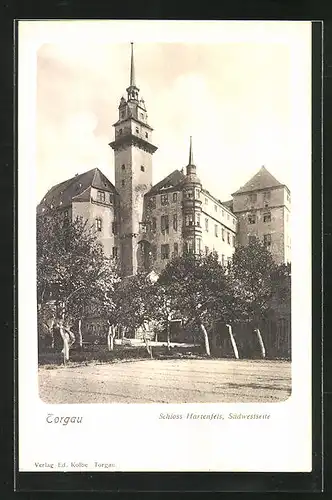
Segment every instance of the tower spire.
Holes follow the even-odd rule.
[[[136,87],[135,76],[134,56],[133,47],[133,42],[131,42],[131,61],[130,78],[130,87]]]
[[[133,42],[131,42],[131,57],[130,78],[130,84],[128,88],[126,89],[127,91],[128,97],[128,101],[138,101],[138,97],[139,91],[138,87],[136,86],[135,77],[134,57],[133,46]]]
[[[189,157],[189,161],[188,165],[193,165],[193,155],[192,140],[192,136],[190,136],[190,140]]]

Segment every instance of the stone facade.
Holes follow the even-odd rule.
[[[160,272],[172,257],[187,251],[207,253],[216,251],[223,265],[232,257],[236,244],[247,245],[254,235],[265,243],[278,263],[291,261],[290,216],[291,207],[289,189],[276,180],[264,167],[242,187],[232,195],[232,201],[222,202],[202,187],[193,158],[192,144],[190,139],[189,161],[185,169],[174,171],[154,186],[152,158],[157,148],[153,145],[152,138],[153,128],[149,125],[145,102],[140,96],[135,80],[134,62],[132,49],[130,84],[127,90],[127,98],[122,97],[118,109],[118,121],[113,125],[115,130],[114,141],[109,144],[114,151],[115,165],[115,186],[96,168],[53,187],[45,196],[37,208],[37,213],[42,214],[46,205],[62,211],[73,220],[78,216],[83,217],[102,242],[106,255],[119,261],[124,275],[132,275],[141,270]]]

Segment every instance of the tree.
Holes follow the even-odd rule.
[[[210,254],[206,256],[187,253],[169,262],[159,278],[159,283],[164,286],[172,304],[172,308],[181,315],[187,325],[192,323],[198,327],[203,336],[206,354],[210,357],[210,345],[207,331],[213,324],[215,320],[226,317],[230,298],[228,291],[228,284],[225,270],[220,264],[218,260],[217,254]]]
[[[257,328],[258,321],[267,315],[271,307],[271,300],[275,291],[274,286],[274,278],[278,273],[278,267],[273,259],[271,254],[257,238],[250,245],[237,247],[234,253],[228,276],[233,296],[232,321],[246,320],[254,323]]]
[[[72,330],[73,321],[80,321],[93,297],[100,297],[106,282],[109,289],[116,278],[116,272],[111,264],[110,260],[105,257],[102,246],[93,230],[87,221],[77,217],[74,221],[64,218],[60,211],[48,209],[45,214],[37,218],[37,293],[40,316],[45,307],[52,301],[54,309],[54,322],[60,329],[60,333],[64,342],[64,350],[69,352],[70,344],[76,340]],[[67,340],[69,334],[71,341]]]

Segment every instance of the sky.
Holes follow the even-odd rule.
[[[114,152],[108,145],[114,138],[113,124],[117,120],[119,102],[129,84],[130,58],[130,41],[134,42],[136,82],[147,108],[149,124],[154,128],[153,142],[158,148],[153,158],[153,183],[156,183],[175,169],[180,169],[188,164],[189,136],[193,137],[194,160],[204,187],[221,200],[226,200],[264,165],[277,179],[292,189],[294,159],[298,158],[301,139],[294,140],[294,134],[304,133],[297,121],[295,99],[310,111],[310,95],[304,91],[310,79],[310,51],[303,50],[308,46],[308,23],[259,22],[258,36],[252,23],[228,23],[223,37],[215,36],[195,36],[195,24],[186,24],[186,36],[174,36],[174,28],[158,37],[158,30],[150,28],[153,22],[149,22],[150,36],[142,36],[145,27],[137,21],[134,28],[124,38],[120,23],[114,30],[114,20],[109,25],[92,23],[87,27],[86,23],[52,22],[50,31],[39,25],[41,35],[36,46],[36,203],[40,200],[53,185],[97,166],[114,183]],[[105,34],[98,38],[98,28]]]

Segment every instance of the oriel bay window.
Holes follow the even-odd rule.
[[[190,213],[185,215],[185,226],[190,226],[194,225],[194,214],[192,213]]]

